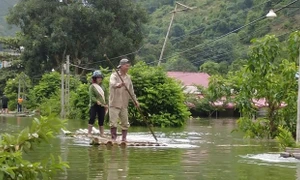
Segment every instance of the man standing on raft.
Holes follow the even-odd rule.
[[[111,131],[111,137],[114,141],[115,140],[117,139],[117,123],[119,117],[121,121],[122,137],[122,141],[126,141],[127,133],[129,126],[130,126],[128,120],[128,106],[130,98],[129,92],[130,94],[132,95],[136,105],[139,106],[134,91],[132,82],[130,77],[127,73],[130,67],[130,63],[128,59],[121,59],[117,70],[119,73],[124,82],[123,84],[121,80],[116,72],[112,73],[111,77],[110,78],[110,82],[109,111],[109,119]],[[125,87],[126,86],[127,87],[129,91],[128,93]]]

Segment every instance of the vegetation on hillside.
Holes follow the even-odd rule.
[[[179,2],[197,9],[176,13],[175,18],[170,34],[166,49],[164,53],[163,61],[167,70],[192,71],[197,71],[203,63],[208,61],[220,64],[225,74],[229,70],[225,69],[235,60],[247,58],[247,48],[252,38],[261,37],[269,33],[280,35],[279,40],[286,39],[286,33],[298,28],[297,23],[299,19],[298,8],[286,8],[278,13],[278,17],[274,20],[264,19],[237,31],[235,30],[252,21],[267,14],[270,9],[279,9],[292,1],[290,0],[280,0],[275,1],[267,0],[262,1],[258,0],[214,0],[216,1],[202,0],[198,1],[192,0],[183,0]],[[170,12],[174,9],[176,0],[134,0],[135,4],[140,4],[148,13],[149,20],[144,27],[143,20],[145,15],[137,10],[138,17],[142,20],[141,23],[136,24],[135,28],[140,28],[144,37],[143,43],[139,37],[134,46],[122,43],[119,49],[116,45],[110,46],[109,44],[101,43],[100,53],[92,51],[86,52],[83,45],[85,39],[74,34],[70,40],[69,35],[67,39],[58,35],[56,39],[65,39],[67,41],[71,41],[77,39],[80,44],[76,49],[66,49],[74,53],[73,58],[78,60],[73,63],[87,67],[97,65],[107,66],[104,62],[99,61],[102,57],[103,53],[101,49],[105,48],[105,52],[112,56],[116,56],[139,50],[137,54],[138,58],[152,65],[156,65],[161,51],[162,46],[170,20],[171,14]],[[48,58],[52,59],[49,50],[53,48],[44,45],[55,39],[46,39],[41,36],[47,35],[49,38],[52,31],[64,35],[69,34],[68,29],[78,29],[77,33],[89,32],[89,36],[94,39],[91,41],[87,41],[89,49],[93,49],[95,39],[92,33],[95,28],[100,27],[95,20],[100,18],[94,18],[98,15],[92,13],[88,8],[77,9],[82,5],[72,3],[72,6],[67,8],[63,6],[61,10],[65,13],[53,13],[48,17],[47,13],[43,13],[40,18],[45,18],[49,20],[43,22],[31,20],[39,29],[30,29],[32,36],[30,40],[39,39],[38,44],[43,46],[41,57],[35,59],[42,61]],[[8,17],[9,22],[18,25],[17,19],[21,20],[30,11],[22,11],[18,6],[13,9]],[[119,16],[127,19],[131,19],[128,15],[136,19],[134,15],[129,11],[134,10],[135,5],[129,4],[130,8],[118,13],[111,8],[111,12],[116,16]],[[39,1],[40,6],[33,7],[32,12],[39,12],[39,9],[47,9],[56,12],[56,7],[61,6],[58,2],[52,3],[52,6],[43,7],[42,1]],[[118,29],[118,27],[109,25],[108,21],[100,21],[109,33],[111,28]],[[2,2],[1,7],[3,8],[12,7],[13,1],[8,3]],[[88,1],[97,8],[97,3],[100,5],[102,1],[98,0]],[[57,28],[52,30],[47,27],[54,23]],[[105,31],[101,32],[101,36],[104,37],[110,36]],[[117,37],[117,42],[124,42],[125,38]],[[115,2],[111,1],[106,6],[114,6]],[[48,64],[55,67],[60,65],[59,63]],[[29,63],[25,66],[32,66],[36,63]],[[19,7],[25,7],[23,3],[19,3]],[[73,28],[71,27],[84,27],[84,29]],[[293,7],[300,5],[300,3],[295,3]],[[74,22],[71,24],[65,17]],[[115,44],[111,39],[106,41]],[[134,31],[135,36],[140,34]],[[56,49],[62,45],[57,44]],[[44,32],[46,27],[49,32]],[[86,64],[86,63],[96,62],[92,64]],[[178,9],[183,9],[179,5]],[[53,18],[58,18],[55,22]],[[125,35],[129,38],[129,33]],[[90,55],[85,57],[85,53]],[[184,66],[179,66],[179,62]],[[87,17],[93,17],[91,20]],[[230,32],[235,32],[229,35]],[[131,24],[127,22],[124,24]],[[77,53],[79,57],[75,56]],[[28,56],[27,59],[32,58]]]
[[[180,2],[191,7],[198,7],[195,9],[188,11],[176,13],[175,18],[164,55],[163,62],[169,64],[173,58],[178,58],[182,63],[185,59],[192,63],[197,68],[207,61],[230,65],[235,60],[247,58],[247,49],[252,38],[261,37],[269,33],[284,35],[292,29],[298,28],[297,23],[299,14],[298,9],[292,8],[287,8],[278,13],[278,17],[274,20],[265,19],[257,22],[238,31],[235,30],[252,21],[267,14],[270,9],[277,9],[291,2],[290,0],[277,1],[241,0],[218,0],[212,1],[204,0],[198,1],[182,0]],[[147,8],[150,15],[150,20],[147,24],[145,42],[144,47],[139,54],[145,62],[157,64],[157,62],[170,20],[171,15],[170,12],[174,9],[175,1],[171,0],[162,1],[148,0],[139,0]],[[179,67],[175,70],[186,70]],[[297,2],[293,7],[300,5]],[[235,32],[229,35],[230,32]],[[172,70],[175,69],[171,66]]]

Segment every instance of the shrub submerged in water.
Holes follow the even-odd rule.
[[[141,62],[137,64],[131,69],[129,73],[131,76],[135,91],[145,116],[149,117],[148,118],[154,126],[158,126],[165,127],[169,126],[174,127],[178,127],[182,126],[190,114],[186,105],[184,104],[185,98],[180,84],[173,79],[168,77],[164,69],[160,67],[150,67],[145,64]],[[132,125],[140,125],[144,124],[144,123],[137,110],[136,110],[131,103],[129,110],[130,121]]]

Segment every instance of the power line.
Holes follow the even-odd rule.
[[[201,62],[204,60],[210,59],[213,60],[218,60],[222,58],[218,58],[216,59],[213,57],[218,57],[222,55],[222,54],[220,54],[212,57],[211,57],[199,60],[200,61],[192,61],[192,63],[196,63]],[[279,38],[285,35],[293,32],[299,29],[300,27],[298,27],[294,28],[294,29],[290,31],[277,36],[275,37]],[[223,54],[228,54],[229,53],[225,53]]]
[[[202,54],[204,56],[209,54],[211,53],[199,52],[194,54],[193,54],[186,57],[184,58],[189,58],[193,56],[198,56],[196,55]],[[250,34],[250,35],[255,33],[259,30],[266,27],[267,26],[269,26],[269,24],[262,26],[258,29]],[[208,49],[209,50],[207,51],[212,50],[219,47],[224,47],[221,45],[217,45],[219,46],[214,46]],[[152,64],[158,61],[159,60],[156,60],[152,62],[148,62],[147,64]],[[244,39],[248,37],[249,37],[249,33],[247,36],[243,36],[245,37],[238,39],[240,40]],[[206,47],[207,46],[204,46],[200,47],[200,49],[202,49]],[[225,53],[221,53],[224,54],[228,54],[231,52],[223,52]],[[207,44],[212,43],[214,42],[206,42],[208,43],[204,43]],[[194,62],[192,61],[191,61],[192,63]],[[208,59],[210,58],[205,58]],[[219,53],[218,55],[220,55]]]
[[[80,66],[70,63],[69,62],[70,66],[79,68],[84,70],[93,71],[98,70],[100,69],[96,69],[92,68],[94,69],[87,68]],[[113,71],[110,69],[108,70],[106,71]]]
[[[199,28],[195,30],[193,30],[190,32],[181,36],[175,38],[170,40],[171,41],[173,42],[174,41],[181,38],[189,35],[198,31],[200,31],[206,28],[204,27],[200,28]],[[245,9],[243,12],[247,12],[259,6],[261,6],[271,1],[272,0],[269,0],[267,1],[257,5],[250,8]],[[220,20],[219,18],[215,23],[211,24],[210,26],[217,24]],[[229,19],[230,17],[230,16],[224,19],[221,20],[224,20]]]
[[[256,23],[257,22],[266,18],[266,16],[264,15],[240,27],[225,34],[221,36],[220,36],[211,42],[206,43],[202,44],[199,44],[191,48],[189,48],[187,49],[170,56],[162,59],[163,60],[171,58],[181,54],[187,52],[196,48],[202,45],[205,45],[209,43],[215,42],[232,34],[248,26]],[[276,12],[278,12],[287,7],[295,3],[300,0],[294,0],[294,1],[290,3],[275,11]]]
[[[109,59],[116,59],[126,56],[139,53],[144,46],[145,45],[141,46],[138,50],[125,54],[115,57]],[[107,61],[108,60],[104,59],[99,61],[83,64],[80,65],[90,65],[99,63]]]
[[[80,66],[70,63],[69,62],[70,66],[79,68],[84,70],[93,71],[97,70],[98,69],[93,69],[87,68]]]

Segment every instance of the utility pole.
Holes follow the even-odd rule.
[[[17,113],[20,113],[18,111],[19,109],[18,104],[18,100],[20,97],[21,87],[19,86],[21,86],[20,82],[21,84],[21,80],[22,72],[19,76],[18,81],[18,91],[17,104]]]
[[[164,42],[161,52],[158,63],[158,66],[162,65],[161,64],[161,62],[165,48],[169,34],[172,26],[175,15],[178,12],[185,11],[194,9],[195,8],[197,7],[189,7],[183,4],[176,2],[174,10],[171,12],[172,14],[171,20],[169,25],[168,29]],[[181,10],[177,10],[178,5],[183,7],[185,8]]]
[[[65,110],[64,106],[65,102],[65,98],[64,94],[65,96],[64,89],[64,63],[62,63],[61,68],[61,114],[60,114],[62,119],[65,118]]]
[[[66,68],[66,93],[65,98],[66,98],[65,102],[66,110],[66,114],[70,113],[69,112],[69,107],[70,91],[70,55],[67,55]]]
[[[300,141],[300,78],[299,76],[298,78],[298,90],[297,105],[297,125],[296,129],[297,127],[296,132],[296,143],[299,143]],[[300,77],[300,49],[300,47],[299,49],[299,53],[298,66],[298,71]]]

